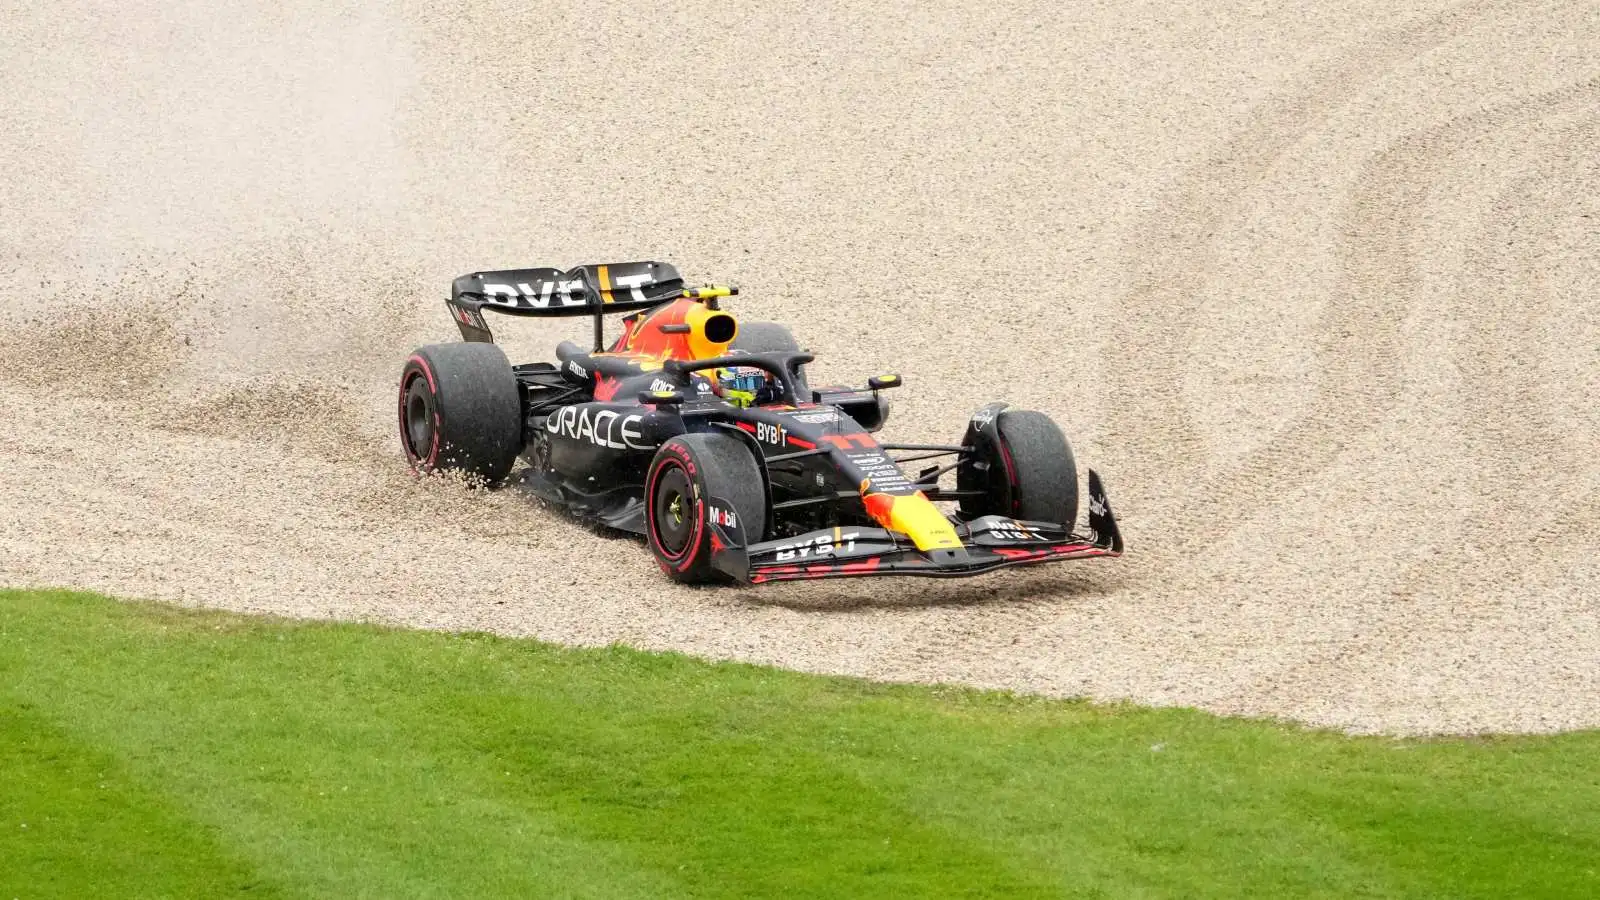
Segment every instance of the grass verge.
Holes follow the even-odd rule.
[[[250,618],[57,592],[0,592],[0,896],[547,896],[555,897],[886,896],[1600,896],[1600,733],[1427,741],[1359,738],[1185,711],[1106,707],[964,690],[882,685],[620,649],[570,650],[528,641]]]

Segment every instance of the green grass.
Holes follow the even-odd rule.
[[[53,592],[0,592],[0,896],[655,897],[1263,896],[1600,897],[1600,734],[1437,741],[1354,739],[1265,722],[1225,720],[1190,711],[1105,707],[962,690],[880,685],[618,649],[577,651],[517,640],[247,618]]]

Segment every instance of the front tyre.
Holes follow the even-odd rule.
[[[962,518],[969,520],[988,515],[1002,515],[1017,519],[1058,523],[1072,529],[1078,514],[1078,478],[1073,451],[1058,426],[1045,413],[1010,409],[1000,412],[989,429],[969,428],[965,443],[975,448],[957,467],[957,490],[979,492],[976,496],[964,497],[960,503]]]
[[[522,448],[522,416],[520,391],[508,359],[498,345],[483,343],[429,345],[418,349],[407,361],[402,370],[399,395],[399,424],[402,447],[409,463],[420,472],[458,471],[493,485],[505,479]]]
[[[743,441],[730,435],[693,433],[672,438],[658,449],[648,472],[645,493],[648,543],[662,570],[676,582],[702,584],[728,580],[712,566],[712,532],[709,522],[708,499],[714,497],[730,504],[748,541],[761,541],[768,507],[765,485],[753,454]]]

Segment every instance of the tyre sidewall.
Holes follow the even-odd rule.
[[[440,443],[439,437],[441,422],[437,394],[436,380],[424,357],[413,355],[405,365],[401,376],[398,404],[399,429],[402,442],[402,448],[413,468],[423,472],[431,471],[436,467]],[[417,448],[412,441],[409,410],[413,388],[420,388],[426,398],[427,410],[432,419],[431,441],[427,448]]]
[[[682,440],[672,439],[658,449],[649,471],[645,490],[647,535],[649,545],[663,571],[676,580],[685,580],[709,567],[709,543],[705,538],[705,501],[706,491],[701,470],[690,447]],[[670,553],[662,542],[656,521],[659,490],[663,476],[675,468],[681,469],[686,475],[693,494],[690,505],[691,528],[681,553]]]

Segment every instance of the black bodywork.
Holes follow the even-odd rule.
[[[659,371],[627,370],[638,364],[590,356],[564,343],[561,364],[539,363],[515,367],[527,401],[524,488],[580,517],[641,536],[646,530],[644,484],[656,448],[677,434],[718,431],[740,438],[758,459],[768,499],[764,523],[710,522],[721,538],[714,565],[737,580],[753,582],[886,574],[965,576],[1002,567],[1061,559],[1119,555],[1123,547],[1098,473],[1089,472],[1089,537],[1072,534],[1072,523],[1022,522],[1003,516],[983,516],[956,526],[966,550],[953,556],[920,553],[904,536],[883,528],[863,508],[863,482],[878,491],[902,495],[919,491],[931,501],[958,501],[969,493],[939,484],[990,431],[1003,404],[993,404],[974,415],[963,445],[881,444],[873,436],[885,409],[875,390],[822,389],[803,399],[794,395],[794,368],[813,359],[809,354],[744,354],[686,364],[667,361]],[[785,385],[786,396],[771,404],[743,408],[709,394],[696,372],[733,365],[768,369]],[[619,383],[610,401],[593,400],[597,360]]]

